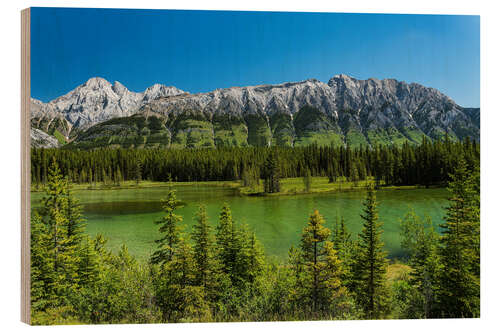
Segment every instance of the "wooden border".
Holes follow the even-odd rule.
[[[30,201],[30,145],[30,47],[30,8],[21,11],[21,321],[30,325],[31,304],[30,299]]]

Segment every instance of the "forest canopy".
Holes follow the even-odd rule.
[[[31,149],[31,179],[33,184],[46,184],[50,162],[55,158],[63,175],[68,177],[69,181],[75,183],[113,182],[118,183],[124,180],[179,181],[225,181],[245,179],[248,175],[263,179],[268,178],[271,170],[282,178],[303,177],[307,175],[328,177],[332,182],[341,177],[355,181],[373,177],[378,184],[383,181],[385,185],[445,185],[460,159],[464,159],[468,170],[479,167],[480,153],[479,143],[467,139],[463,142],[453,141],[446,138],[442,141],[430,141],[424,137],[420,145],[413,145],[406,143],[401,146],[351,147],[340,147],[311,145],[306,147],[287,148],[283,147],[257,147],[202,149],[101,149],[90,150],[48,149]]]

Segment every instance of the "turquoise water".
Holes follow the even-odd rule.
[[[363,201],[366,194],[364,191],[263,197],[250,197],[237,195],[234,189],[211,186],[184,185],[176,187],[177,197],[186,204],[178,211],[183,217],[186,230],[190,231],[194,221],[194,217],[200,203],[206,204],[210,223],[215,227],[223,201],[230,204],[235,220],[239,223],[246,223],[255,231],[258,238],[262,243],[267,255],[285,259],[290,246],[298,244],[301,232],[313,210],[318,209],[325,219],[328,227],[332,228],[336,216],[344,216],[349,229],[354,235],[361,231],[362,222],[360,216]],[[160,199],[166,196],[167,186],[154,188],[110,190],[82,190],[73,192],[84,206],[84,214],[87,221],[87,232],[92,235],[102,233],[108,240],[108,246],[115,251],[123,244],[127,245],[131,253],[143,260],[154,250],[154,241],[158,236],[154,221],[162,216]],[[380,219],[383,223],[383,240],[390,257],[401,255],[399,232],[399,223],[411,206],[419,216],[430,216],[435,224],[441,223],[446,203],[447,189],[412,189],[410,190],[381,190],[377,192]],[[36,207],[43,193],[32,193],[32,205]]]

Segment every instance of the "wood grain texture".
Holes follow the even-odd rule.
[[[29,108],[30,104],[30,8],[21,11],[21,111],[21,321],[30,325],[30,304],[30,220],[30,145],[30,112]]]

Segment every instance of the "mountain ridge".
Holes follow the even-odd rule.
[[[476,108],[463,108],[437,89],[414,83],[408,83],[394,79],[374,79],[359,80],[343,74],[333,76],[327,83],[314,79],[292,82],[217,89],[210,92],[190,94],[174,87],[155,84],[141,93],[131,92],[119,82],[112,84],[101,78],[93,78],[64,95],[50,102],[52,106],[32,98],[32,125],[50,134],[56,129],[70,141],[79,141],[85,130],[115,118],[124,118],[147,112],[160,115],[171,140],[178,138],[179,147],[187,146],[187,133],[196,132],[200,134],[205,146],[232,145],[285,145],[306,144],[319,141],[324,144],[329,140],[338,144],[362,144],[394,143],[399,144],[406,140],[417,143],[424,135],[435,140],[447,135],[454,139],[463,139],[467,136],[479,141],[480,110]],[[298,123],[295,119],[302,112],[300,119],[309,123]]]
[[[69,140],[72,128],[86,129],[100,122],[114,118],[132,115],[142,105],[161,96],[184,94],[185,92],[175,87],[156,84],[147,88],[142,92],[133,92],[116,80],[113,85],[104,78],[94,77],[65,94],[45,103],[35,99],[31,98],[31,111],[32,127],[37,128],[51,134],[56,130],[60,132]],[[56,124],[52,123],[56,119]]]

